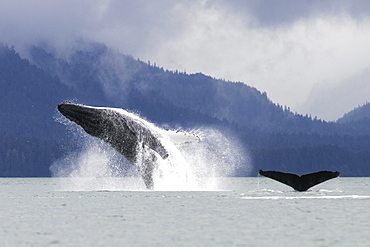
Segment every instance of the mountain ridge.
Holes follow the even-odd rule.
[[[28,157],[35,172],[29,174],[41,174],[48,175],[45,168],[62,155],[61,148],[54,145],[58,143],[63,146],[73,145],[66,134],[66,129],[52,118],[56,116],[56,105],[65,100],[71,100],[88,105],[118,107],[133,110],[155,124],[171,129],[186,128],[191,129],[203,126],[210,126],[226,131],[232,131],[250,152],[254,163],[260,168],[278,169],[284,167],[292,172],[309,172],[313,169],[328,169],[334,165],[327,162],[336,160],[334,156],[343,151],[347,155],[338,160],[338,165],[346,171],[343,175],[351,175],[370,174],[369,163],[366,158],[370,156],[367,152],[370,148],[370,129],[359,129],[350,123],[328,122],[291,112],[289,108],[274,103],[268,98],[267,94],[240,82],[233,82],[212,78],[201,73],[191,74],[175,71],[169,71],[112,50],[101,44],[91,44],[59,57],[49,49],[35,46],[30,48],[28,59],[22,59],[14,49],[4,46],[0,47],[0,99],[3,106],[8,104],[13,108],[5,108],[1,113],[0,136],[12,135],[19,136],[20,148],[12,153],[18,157]],[[50,140],[50,146],[55,148],[49,150],[50,157],[37,164],[36,160],[22,144],[28,138],[35,138],[34,153],[42,153],[44,146],[36,143]],[[3,162],[11,162],[8,158],[15,146],[4,143],[4,149],[0,153],[0,165],[9,166]],[[319,149],[328,150],[328,157],[320,153]],[[280,149],[282,157],[275,157]],[[304,162],[296,154],[306,157]],[[0,169],[0,176],[7,174]],[[239,172],[239,176],[248,175]],[[322,156],[318,159],[318,152]],[[23,172],[17,171],[23,176]]]
[[[337,120],[338,123],[348,123],[355,122],[361,120],[368,119],[369,121],[370,115],[370,103],[367,102],[362,105],[355,108],[349,112],[345,113],[342,117]]]

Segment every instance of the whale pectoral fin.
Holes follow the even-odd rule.
[[[304,183],[308,189],[316,185],[331,179],[338,177],[341,174],[337,171],[335,172],[327,171],[319,171],[321,172],[317,172],[304,175],[301,176],[302,183]]]
[[[144,181],[145,185],[148,190],[153,190],[154,186],[153,176],[153,172],[154,168],[153,165],[148,165],[144,171],[144,174],[143,172],[142,177]]]
[[[166,136],[175,144],[179,144],[191,142],[198,142],[202,139],[196,135],[191,133],[179,131],[174,131],[170,130],[165,132]]]
[[[143,180],[147,189],[150,190],[151,190],[154,188],[154,184],[153,175],[154,169],[155,167],[153,163],[147,162],[145,162],[147,163],[142,165],[144,165],[143,169],[139,169],[139,173],[140,173]]]
[[[168,152],[162,143],[156,136],[149,132],[146,132],[144,136],[143,134],[141,137],[142,139],[141,144],[143,148],[148,148],[155,151],[162,159],[164,159],[168,158],[169,155]]]
[[[153,190],[154,186],[154,182],[153,175],[155,171],[157,158],[155,157],[157,156],[152,153],[145,153],[143,157],[142,158],[144,159],[136,160],[135,165],[144,182],[147,189],[149,190]]]

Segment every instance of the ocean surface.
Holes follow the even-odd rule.
[[[149,191],[145,190],[140,178],[84,178],[75,179],[67,178],[0,178],[0,246],[370,246],[370,178],[337,178],[323,183],[312,188],[307,192],[295,192],[291,188],[270,179],[262,177],[250,177],[246,178],[222,178],[212,179],[210,189],[191,191],[174,191],[170,188],[158,191]]]

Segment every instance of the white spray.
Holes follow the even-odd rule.
[[[153,174],[154,190],[217,190],[222,189],[222,177],[231,176],[239,166],[250,166],[248,156],[235,139],[228,137],[215,129],[200,129],[189,132],[166,131],[140,118],[136,115],[117,108],[117,110],[144,124],[154,132],[159,133],[158,137],[170,156],[164,160],[157,154],[157,166]],[[68,121],[56,119],[61,122],[68,125],[73,131],[74,136],[78,138],[82,147],[79,152],[70,154],[52,164],[51,171],[54,176],[68,178],[68,182],[63,189],[74,190],[144,190],[145,186],[141,178],[136,171],[134,166],[130,165],[122,156],[107,144],[97,138],[89,136],[80,128]],[[140,150],[139,155],[143,156],[147,155],[148,150]]]

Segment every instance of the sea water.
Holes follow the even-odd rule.
[[[217,187],[212,186],[213,190],[178,191],[174,190],[146,191],[140,177],[121,178],[0,178],[0,246],[370,246],[370,178],[337,178],[318,185],[305,192],[297,192],[289,187],[270,179],[262,177],[234,178],[217,178]]]

